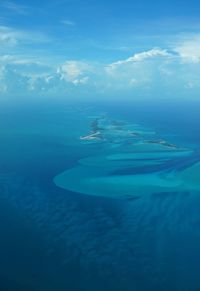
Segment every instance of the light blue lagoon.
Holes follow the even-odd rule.
[[[98,143],[102,145],[102,150],[79,160],[77,165],[58,175],[54,179],[55,184],[62,188],[76,192],[92,195],[116,198],[136,197],[140,197],[156,193],[191,191],[200,191],[200,177],[199,164],[198,160],[193,161],[196,152],[192,149],[178,146],[158,137],[155,131],[141,126],[128,123],[125,121],[115,120],[109,116],[96,116],[90,123],[91,128],[89,134],[85,136],[81,136],[80,141],[87,147],[97,146]]]

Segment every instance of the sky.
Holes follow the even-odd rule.
[[[96,95],[106,96],[126,94],[130,96],[160,94],[164,92],[170,96],[181,95],[198,95],[200,87],[200,2],[196,0],[170,0],[166,1],[158,0],[151,1],[147,0],[55,0],[24,0],[14,1],[0,0],[0,96],[47,95],[58,96],[83,96]]]

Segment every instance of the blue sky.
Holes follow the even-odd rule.
[[[117,1],[111,0],[89,0],[25,1],[8,1],[0,0],[0,91],[2,95],[11,94],[69,94],[86,95],[90,92],[104,94],[114,94],[119,91],[128,94],[149,93],[165,89],[168,94],[172,94],[181,88],[184,94],[199,93],[200,57],[200,2],[196,0],[187,1],[173,0],[166,1],[132,0]]]

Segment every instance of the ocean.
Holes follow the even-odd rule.
[[[200,291],[199,271],[200,267],[200,150],[200,124],[199,103],[194,100],[187,101],[169,100],[160,101],[142,100],[85,101],[82,99],[73,101],[58,99],[27,100],[18,102],[4,101],[0,107],[0,284],[0,290],[74,291],[156,291]]]

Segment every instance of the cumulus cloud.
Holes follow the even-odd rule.
[[[153,48],[153,49],[146,51],[135,54],[131,57],[127,58],[128,59],[118,61],[111,64],[107,67],[113,68],[126,64],[136,62],[141,62],[149,59],[163,57],[169,57],[172,55],[166,50],[165,50],[157,48]]]
[[[67,61],[59,67],[57,71],[57,72],[60,76],[60,80],[64,80],[75,85],[80,84],[85,84],[88,82],[89,78],[86,74],[90,72],[91,68],[90,67],[87,63],[78,61]]]
[[[195,61],[189,63],[184,61],[180,51],[171,49],[170,51],[156,48],[153,48],[152,50],[140,52],[126,59],[115,62],[106,66],[104,64],[88,63],[84,61],[69,60],[59,65],[48,66],[48,61],[46,64],[39,61],[39,59],[8,54],[0,55],[0,92],[7,92],[11,94],[16,91],[23,92],[27,95],[28,93],[47,94],[78,94],[91,94],[96,92],[104,94],[124,92],[148,92],[161,89],[165,92],[175,90],[199,90],[200,78],[200,67],[199,62]]]
[[[105,66],[106,79],[109,86],[114,91],[133,91],[148,92],[152,90],[159,90],[160,87],[166,92],[170,92],[173,90],[193,90],[193,92],[197,91],[200,85],[200,43],[196,37],[195,42],[181,42],[173,49],[164,49],[154,48],[148,51],[140,52],[126,59],[117,61]]]
[[[32,93],[43,94],[57,94],[58,92],[62,95],[65,92],[71,92],[80,86],[84,86],[87,90],[89,84],[90,78],[89,74],[91,70],[91,68],[87,63],[78,61],[68,61],[58,66],[58,68],[49,66],[46,64],[41,63],[30,58],[20,58],[20,56],[8,55],[4,55],[0,57],[0,92],[6,94],[11,94],[15,93],[24,94]]]
[[[161,65],[172,58],[172,53],[169,53],[166,49],[154,48],[150,50],[137,53],[130,57],[126,59],[117,61],[112,63],[105,67],[105,71],[107,75],[107,78],[112,85],[113,88],[119,90],[132,90],[135,88],[143,87],[149,88],[151,85],[160,74],[159,70],[160,70]],[[149,60],[154,60],[157,62],[149,62]]]
[[[192,37],[186,37],[178,41],[178,42],[174,48],[173,48],[175,52],[177,52],[183,62],[189,62],[196,63],[200,62],[200,35],[196,35]]]

